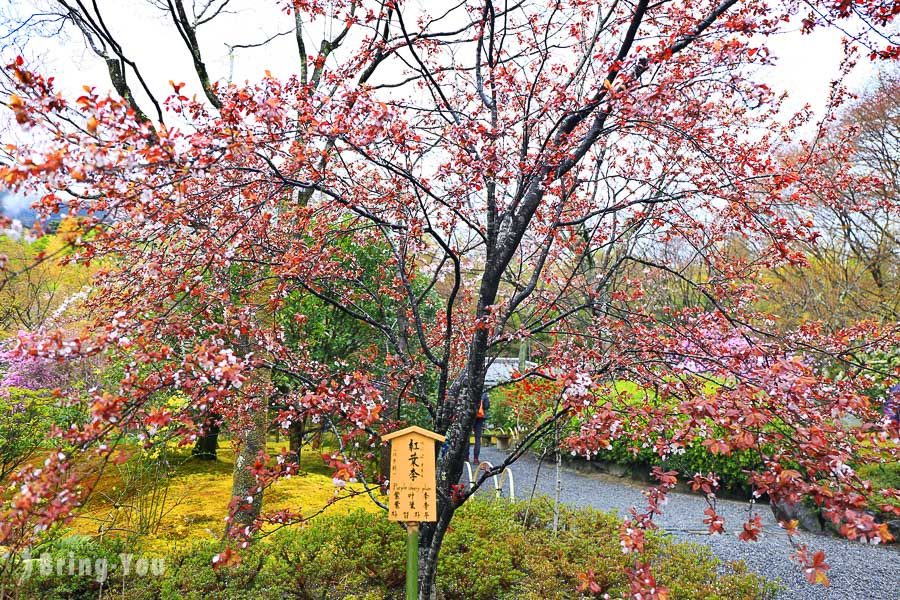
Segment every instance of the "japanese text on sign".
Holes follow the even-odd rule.
[[[436,451],[435,442],[444,440],[443,436],[417,427],[412,427],[384,436],[384,440],[391,442],[391,457],[389,503],[389,519],[393,521],[416,522],[436,522],[436,488],[435,465]]]

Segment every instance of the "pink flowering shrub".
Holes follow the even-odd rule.
[[[6,348],[0,347],[0,395],[9,395],[10,388],[18,388],[32,390],[51,390],[58,389],[69,391],[80,387],[94,379],[93,374],[96,365],[92,359],[83,357],[70,361],[47,358],[29,350],[36,347],[32,342],[41,334],[37,333],[20,331],[15,341],[8,344]]]
[[[31,390],[52,389],[62,386],[65,382],[66,378],[60,367],[55,361],[43,358],[18,354],[14,351],[10,350],[0,354],[0,364],[5,371],[0,379],[0,394],[9,395],[9,388],[22,388]]]
[[[89,361],[60,361],[35,355],[22,350],[36,334],[20,332],[16,341],[0,351],[0,480],[4,480],[21,467],[44,445],[53,437],[54,426],[63,429],[80,420],[80,410],[75,404],[60,402],[54,390],[71,390],[86,383],[84,374],[92,370],[94,365]]]

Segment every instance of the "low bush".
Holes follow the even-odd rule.
[[[50,434],[52,426],[66,427],[70,423],[79,423],[80,415],[78,409],[60,406],[50,390],[34,390],[16,387],[2,387],[0,391],[0,481],[22,466],[40,450],[45,447],[51,447]]]
[[[122,542],[114,539],[98,541],[88,536],[72,535],[49,541],[34,548],[31,552],[26,565],[21,566],[18,573],[12,574],[19,597],[47,600],[63,600],[95,598],[106,595],[117,578],[116,571],[121,571],[121,555],[124,551]]]
[[[863,465],[859,468],[858,473],[862,478],[870,480],[874,489],[878,490],[885,489],[900,489],[900,462],[895,462],[891,463],[872,463]]]
[[[711,453],[708,449],[699,444],[686,447],[683,453],[673,454],[665,458],[660,457],[652,447],[640,448],[636,453],[631,450],[633,443],[625,440],[615,440],[611,443],[612,449],[600,451],[593,459],[630,467],[647,468],[657,466],[678,471],[684,477],[689,478],[698,473],[714,473],[719,477],[720,489],[731,494],[748,495],[751,491],[748,474],[763,467],[758,453],[750,450],[733,452],[728,455]]]
[[[439,597],[448,600],[523,599],[528,600],[578,598],[579,575],[591,569],[598,584],[613,598],[628,596],[628,584],[624,569],[642,560],[650,563],[659,584],[670,589],[673,598],[722,600],[761,599],[774,596],[774,586],[748,571],[742,564],[722,565],[707,548],[674,542],[661,534],[650,534],[642,555],[623,555],[618,541],[620,522],[615,516],[591,510],[562,508],[558,531],[554,532],[552,502],[540,498],[529,504],[473,499],[460,510],[445,538],[438,570]],[[156,578],[136,578],[127,582],[111,582],[119,596],[130,600],[177,599],[227,600],[250,597],[312,599],[352,598],[372,600],[402,597],[405,572],[405,533],[397,524],[388,522],[384,515],[358,511],[348,515],[320,517],[301,529],[282,529],[243,552],[237,565],[213,569],[212,557],[222,550],[219,542],[200,543],[166,558],[166,575]],[[78,585],[38,574],[29,580],[23,597],[60,598],[96,597],[97,586],[88,581]],[[89,552],[114,554],[118,550],[94,543]],[[62,544],[56,552],[68,552]]]
[[[857,473],[860,477],[871,481],[873,491],[869,496],[869,508],[882,518],[888,520],[896,518],[885,512],[884,506],[891,505],[896,507],[900,506],[900,499],[882,496],[882,491],[900,489],[900,462],[892,462],[888,463],[871,463],[860,466]],[[900,540],[893,540],[899,543]]]
[[[580,597],[576,590],[581,581],[579,575],[592,569],[598,584],[613,598],[628,596],[628,584],[624,569],[640,561],[650,561],[659,584],[670,589],[674,598],[733,599],[769,598],[774,594],[774,587],[755,575],[748,573],[742,564],[724,567],[707,548],[679,543],[659,534],[649,535],[645,552],[638,556],[623,555],[619,541],[620,522],[615,516],[589,509],[562,508],[557,533],[552,530],[553,512],[552,501],[540,499],[530,504],[495,501],[473,502],[463,507],[446,539],[439,567],[438,584],[443,596],[449,600],[506,598],[536,600]]]

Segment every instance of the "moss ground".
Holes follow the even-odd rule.
[[[221,539],[231,494],[234,454],[228,442],[221,442],[217,461],[201,460],[191,457],[187,450],[173,451],[169,458],[171,469],[168,486],[150,483],[143,485],[141,478],[135,476],[134,466],[138,450],[126,449],[130,456],[129,461],[121,466],[109,465],[96,485],[86,505],[70,526],[74,533],[95,536],[99,534],[122,537],[135,536],[139,517],[154,513],[163,515],[151,532],[143,532],[141,538],[145,548],[169,552],[205,539],[212,540]],[[321,459],[322,449],[303,448],[299,475],[279,480],[264,493],[263,512],[288,509],[310,515],[326,508],[324,514],[346,514],[356,509],[373,511],[378,508],[366,495],[350,496],[346,491],[338,492],[333,483],[328,468]],[[269,441],[268,448],[270,455],[277,455],[284,443]],[[351,484],[346,490],[362,490],[361,486]]]

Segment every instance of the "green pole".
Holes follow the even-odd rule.
[[[418,596],[418,557],[419,527],[419,523],[407,523],[407,530],[408,534],[407,541],[407,558],[406,581],[406,600],[417,600]]]

